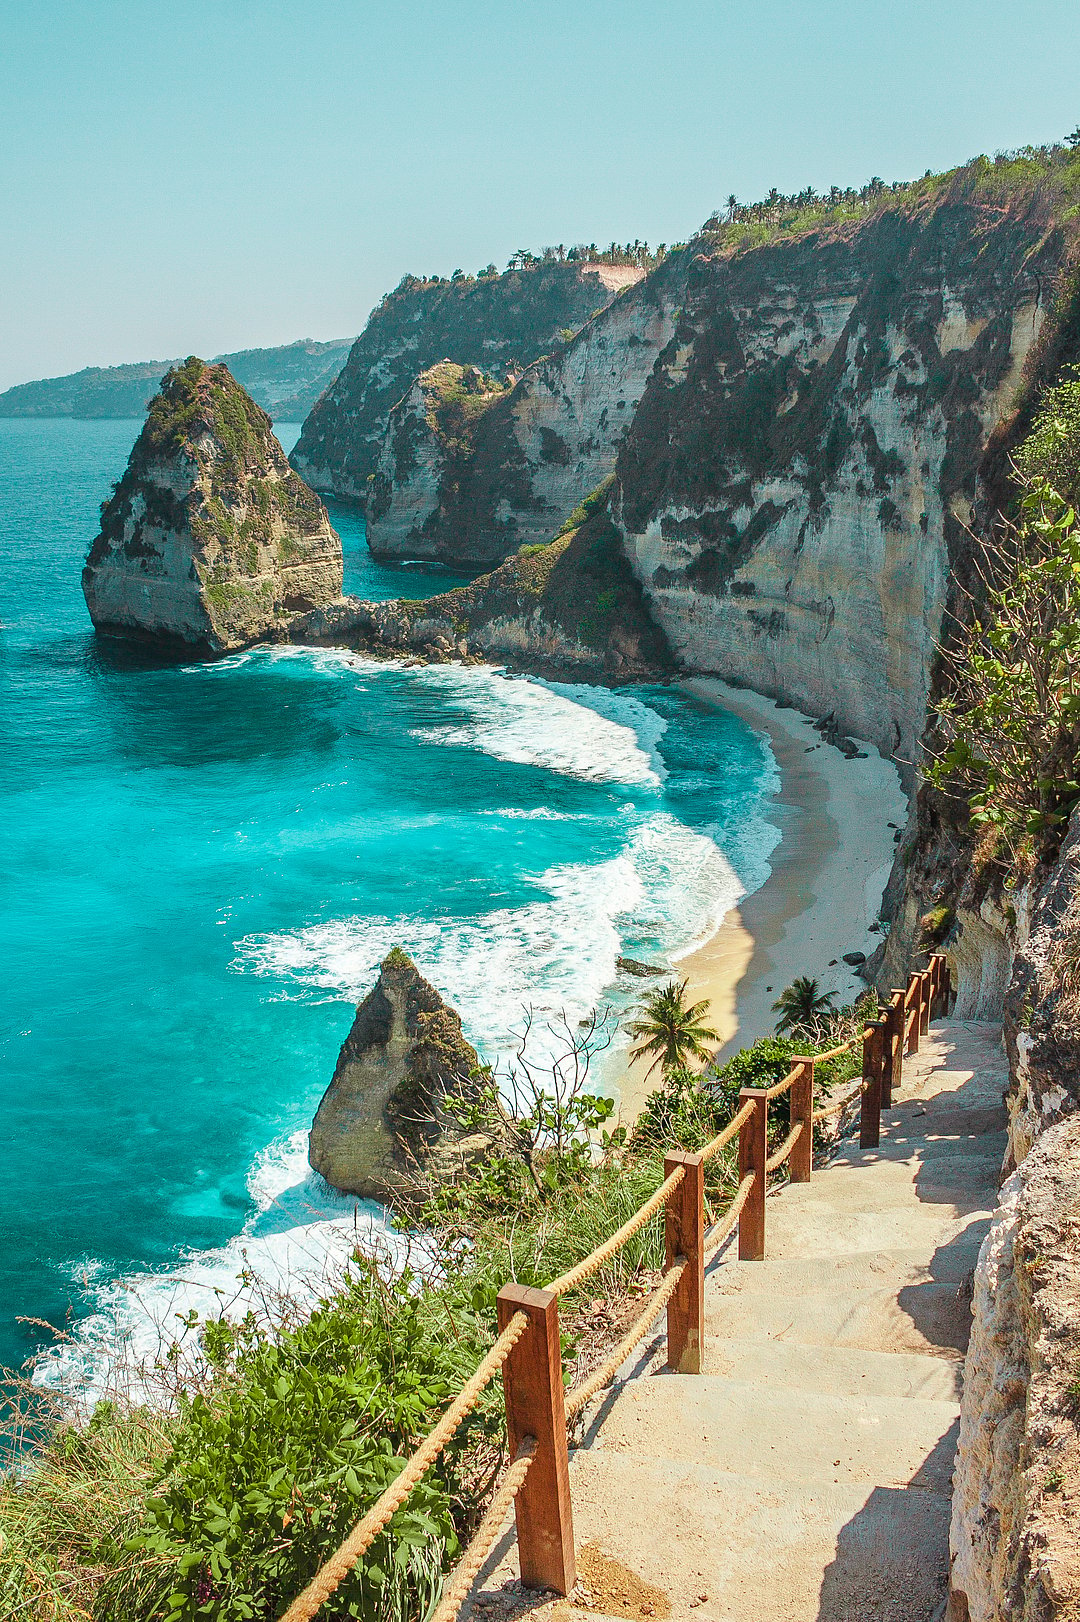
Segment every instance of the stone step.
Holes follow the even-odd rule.
[[[759,1386],[774,1394],[777,1403],[797,1404],[797,1393],[807,1391],[842,1397],[872,1397],[913,1398],[956,1404],[962,1388],[963,1364],[958,1354],[953,1358],[924,1354],[869,1351],[864,1348],[811,1345],[789,1340],[714,1337],[706,1340],[703,1373]]]
[[[824,1256],[769,1255],[761,1262],[726,1261],[708,1274],[709,1288],[724,1296],[732,1290],[811,1294],[825,1291],[933,1282],[958,1287],[966,1283],[977,1261],[982,1235],[981,1223],[973,1234],[965,1233],[957,1240],[929,1258],[924,1250],[911,1248],[869,1249]]]
[[[624,1384],[605,1414],[593,1448],[654,1456],[661,1444],[665,1459],[779,1482],[824,1483],[877,1482],[892,1486],[916,1486],[947,1493],[955,1454],[958,1407],[956,1402],[879,1395],[836,1395],[805,1389],[781,1402],[765,1385],[713,1375],[679,1376],[663,1372]]]
[[[970,1330],[970,1300],[952,1284],[923,1283],[902,1287],[899,1292],[888,1287],[805,1294],[707,1291],[705,1311],[706,1339],[785,1339],[808,1346],[847,1346],[876,1351],[950,1355],[965,1351]]]
[[[949,1497],[921,1486],[870,1486],[864,1482],[804,1484],[712,1469],[707,1465],[591,1449],[577,1451],[570,1463],[577,1549],[597,1547],[667,1596],[672,1622],[911,1622],[929,1622],[944,1596],[948,1556]],[[510,1544],[486,1571],[481,1594],[494,1597],[516,1574],[516,1552]],[[528,1614],[552,1622],[590,1615],[604,1617],[628,1614],[618,1609],[583,1611],[556,1603]],[[500,1615],[484,1605],[465,1613],[473,1619]]]

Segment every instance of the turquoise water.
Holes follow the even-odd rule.
[[[601,998],[625,1007],[614,958],[679,953],[711,929],[742,890],[762,883],[776,835],[765,815],[776,773],[767,747],[739,721],[668,690],[563,688],[453,667],[406,670],[330,650],[258,650],[206,666],[172,666],[92,635],[78,580],[99,504],[124,466],[136,423],[0,421],[0,948],[3,957],[0,1203],[0,1362],[18,1365],[42,1346],[43,1331],[20,1316],[78,1330],[50,1371],[98,1372],[123,1339],[145,1351],[148,1327],[232,1287],[244,1259],[279,1282],[341,1245],[360,1215],[306,1174],[304,1133],[379,957],[399,941],[460,1008],[471,1039],[493,1056],[525,1004],[577,1014]],[[360,519],[345,512],[349,588],[371,596],[430,593],[449,583],[439,571],[378,569],[365,553]]]

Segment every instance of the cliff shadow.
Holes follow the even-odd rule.
[[[960,1426],[958,1418],[945,1432],[905,1486],[873,1487],[861,1509],[839,1529],[834,1559],[826,1566],[819,1595],[818,1622],[927,1622],[941,1611],[947,1592],[949,1557],[950,1487]]]

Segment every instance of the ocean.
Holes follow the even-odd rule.
[[[461,1013],[467,1035],[485,1057],[497,1061],[525,1007],[577,1019],[598,1003],[624,1014],[641,988],[616,972],[618,955],[670,962],[712,933],[739,896],[763,883],[778,834],[768,814],[778,775],[767,742],[738,719],[667,687],[611,690],[530,680],[487,668],[406,668],[334,650],[256,649],[209,664],[174,664],[92,634],[79,577],[101,503],[124,466],[139,423],[0,420],[0,950],[5,967],[0,1024],[0,1224],[0,1365],[36,1363],[40,1379],[91,1392],[105,1389],[117,1365],[151,1357],[190,1311],[237,1310],[267,1288],[310,1292],[356,1241],[392,1243],[380,1210],[333,1194],[306,1169],[306,1131],[354,1014],[388,948],[400,944]],[[346,589],[371,598],[430,595],[458,582],[441,569],[375,565],[355,511],[331,508],[346,549]],[[617,1084],[619,1046],[604,1060],[603,1085]],[[287,449],[299,429],[278,427]]]

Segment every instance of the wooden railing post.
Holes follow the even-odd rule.
[[[919,1052],[920,1022],[918,1013],[919,979],[916,974],[910,974],[905,1000],[906,1053],[910,1055]]]
[[[789,1179],[792,1184],[810,1182],[812,1167],[813,1132],[814,1061],[810,1059],[795,1063],[796,1073],[789,1092],[791,1127],[801,1124],[803,1129],[792,1150],[788,1161]]]
[[[928,1035],[932,1015],[931,1008],[933,994],[932,987],[932,975],[930,970],[925,970],[920,976],[921,987],[920,1002],[920,1036]]]
[[[881,1108],[891,1108],[894,1092],[900,1091],[903,1051],[903,993],[894,992],[883,1014]]]
[[[884,1024],[879,1021],[866,1026],[863,1038],[863,1065],[862,1069],[863,1089],[861,1096],[860,1135],[860,1148],[878,1147],[880,1139],[880,1123],[882,1088],[882,1056]]]
[[[941,1017],[948,1018],[951,1010],[952,989],[951,978],[951,972],[948,957],[943,954],[941,960],[942,965],[941,972]]]
[[[739,1137],[739,1182],[750,1173],[754,1173],[754,1182],[739,1218],[739,1241],[738,1252],[740,1260],[764,1260],[765,1242],[765,1214],[768,1098],[766,1089],[743,1088],[739,1096],[739,1108],[749,1101],[754,1103],[754,1111],[741,1127]]]
[[[895,1010],[893,1017],[894,1021],[894,1036],[896,1048],[893,1066],[892,1085],[894,1092],[899,1092],[902,1082],[903,1062],[907,1048],[906,1001],[906,993],[904,989],[893,988],[891,999],[891,1005]]]
[[[551,1588],[565,1596],[573,1589],[576,1579],[557,1295],[553,1292],[509,1283],[497,1295],[498,1326],[501,1333],[516,1312],[525,1312],[531,1321],[502,1368],[510,1456],[514,1456],[526,1436],[535,1437],[536,1451],[523,1487],[514,1500],[521,1581],[526,1588]]]
[[[681,1280],[667,1307],[668,1368],[680,1373],[697,1374],[701,1372],[704,1336],[704,1162],[702,1154],[671,1152],[665,1157],[664,1170],[665,1181],[678,1167],[682,1166],[686,1175],[667,1202],[665,1210],[665,1238],[666,1268],[671,1268],[679,1258],[685,1259],[686,1267]]]

